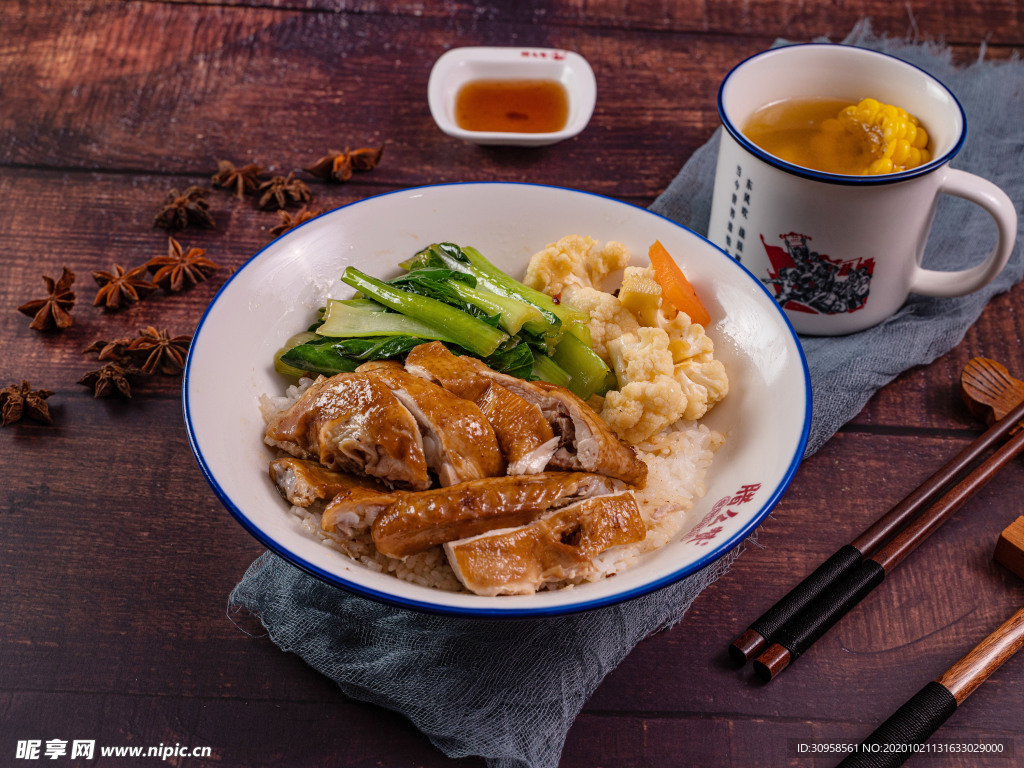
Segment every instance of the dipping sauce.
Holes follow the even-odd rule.
[[[854,104],[844,100],[824,99],[795,99],[770,104],[754,112],[742,129],[747,138],[764,150],[790,163],[823,172],[848,175],[872,175],[902,171],[930,161],[929,136],[917,119],[898,107],[867,99]]]
[[[458,126],[465,130],[488,132],[545,133],[561,131],[567,124],[569,110],[568,95],[564,86],[558,81],[522,79],[511,80],[497,79],[482,79],[468,82],[458,90],[455,102],[455,119]]]

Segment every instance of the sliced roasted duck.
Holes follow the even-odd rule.
[[[521,525],[534,520],[546,512],[580,500],[614,492],[613,480],[601,475],[570,472],[555,472],[484,479],[417,493],[404,494],[393,504],[379,514],[371,527],[373,540],[379,552],[389,556],[403,558],[444,542],[475,535],[496,528]]]
[[[317,462],[309,460],[287,457],[272,460],[269,468],[271,478],[288,501],[295,506],[307,507],[319,500],[330,499],[355,485],[367,487],[378,487],[374,481],[364,477],[330,470]]]
[[[542,472],[559,444],[550,425],[537,406],[514,394],[482,372],[487,368],[481,361],[471,357],[453,355],[441,342],[431,342],[414,348],[406,358],[405,367],[407,371],[437,384],[461,398],[472,401],[478,406],[493,428],[501,450],[508,464],[508,475],[532,474]]]
[[[321,520],[321,528],[326,532],[333,534],[349,535],[367,530],[381,512],[399,500],[406,491],[389,491],[369,482],[363,484],[354,483],[343,489],[333,496],[324,509]]]
[[[342,373],[331,377],[317,379],[290,408],[269,423],[265,432],[266,441],[299,458],[317,460],[327,468],[375,477],[389,485],[421,490],[431,486],[420,429],[413,415],[392,393],[384,381],[371,373]]]
[[[447,486],[471,480],[505,474],[505,463],[492,427],[479,408],[472,402],[458,396],[438,385],[407,372],[400,367],[376,364],[365,373],[382,381],[413,416],[420,429],[427,467],[436,473],[440,486]]]
[[[566,388],[541,381],[526,381],[482,367],[481,372],[516,395],[537,406],[548,421],[559,440],[557,449],[552,456],[548,466],[559,469],[579,470],[604,474],[641,488],[646,484],[647,467],[631,447],[619,439],[592,408]]]
[[[313,461],[291,458],[279,458],[270,463],[270,473],[282,494],[294,505],[307,508],[316,501],[328,500],[321,519],[321,527],[325,532],[350,534],[357,530],[366,530],[381,510],[397,501],[401,492],[389,491],[374,479],[330,470]]]
[[[522,594],[532,594],[544,584],[583,577],[593,572],[595,557],[611,547],[642,541],[646,535],[646,528],[632,493],[628,491],[581,500],[550,513],[538,520],[522,526],[495,530],[448,543],[444,547],[450,564],[459,580],[474,593],[487,596]]]

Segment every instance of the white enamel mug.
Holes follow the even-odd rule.
[[[723,123],[708,238],[738,260],[772,291],[798,333],[812,335],[839,335],[870,328],[896,312],[911,293],[940,297],[960,296],[982,288],[1002,270],[1010,256],[1016,236],[1017,214],[1008,196],[994,184],[978,176],[948,167],[964,142],[966,125],[962,106],[943,84],[917,67],[889,55],[836,43],[785,46],[758,54],[735,66],[719,88],[719,112]],[[792,99],[833,98],[855,103],[868,96],[902,108],[918,118],[930,135],[933,160],[922,166],[893,174],[858,176],[825,173],[793,165],[762,150],[743,135],[742,129],[754,111],[769,104]],[[968,241],[964,243],[965,263],[979,262],[960,271],[933,271],[920,266],[940,192],[980,204],[994,219],[998,236],[994,250],[983,260],[973,258]]]

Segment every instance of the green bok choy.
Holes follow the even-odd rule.
[[[358,292],[359,299],[328,301],[319,323],[311,328],[312,333],[295,336],[274,360],[278,370],[295,375],[304,371],[328,375],[351,370],[370,360],[401,359],[414,347],[428,341],[441,341],[455,353],[476,356],[493,369],[525,379],[540,379],[565,386],[584,399],[595,393],[602,394],[614,383],[614,374],[589,346],[588,315],[521,284],[493,265],[476,250],[449,243],[432,244],[400,265],[408,271],[386,282],[351,267],[346,268],[341,279]]]

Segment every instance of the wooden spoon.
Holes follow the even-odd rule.
[[[961,394],[968,409],[972,415],[990,425],[1002,418],[1024,399],[1024,382],[1012,377],[1003,365],[991,359],[976,357],[967,362],[961,374]]]

